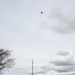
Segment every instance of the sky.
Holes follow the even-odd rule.
[[[56,59],[55,56],[58,55],[58,58],[62,58],[64,62],[62,63],[67,63],[67,60],[71,58],[70,54],[72,51],[72,54],[75,53],[75,0],[0,0],[0,48],[7,49],[11,50],[12,52],[12,56],[15,60],[15,67],[20,68],[24,68],[27,66],[31,66],[31,61],[33,57],[34,62],[34,66],[40,66],[48,64],[50,62],[50,64],[57,65],[56,62],[58,63],[61,61],[59,60],[55,60],[54,62],[52,59]],[[56,73],[57,71],[57,67],[55,70],[52,65],[52,72],[54,72],[53,75],[57,75],[58,73]],[[70,74],[68,74],[66,75],[73,75],[74,74],[73,72]],[[65,55],[66,55],[66,58],[62,56]],[[75,65],[71,62],[71,65]],[[67,74],[64,72],[64,75],[65,75]],[[51,64],[51,60],[53,61]],[[40,13],[43,12],[43,14]],[[64,52],[64,53],[62,52],[63,50]],[[75,57],[74,54],[73,57]],[[63,73],[61,73],[61,75],[63,74]],[[58,53],[60,54],[55,54]],[[47,72],[49,73],[48,70]],[[60,61],[58,62],[56,61]],[[46,72],[45,74],[47,74]],[[65,54],[66,53],[68,54]],[[60,75],[60,72],[59,74]]]

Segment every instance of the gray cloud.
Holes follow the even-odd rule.
[[[46,23],[48,22],[43,22],[42,24],[41,22],[41,26],[37,29],[49,30],[50,30],[50,26]]]
[[[64,56],[68,55],[72,55],[72,53],[67,51],[66,52],[62,51],[58,52],[60,53],[57,53],[57,55]]]
[[[41,74],[48,75],[48,74],[55,75],[64,75],[62,74],[67,75],[74,75],[75,73],[75,61],[73,57],[73,55],[71,51],[62,51],[58,53],[57,53],[54,58],[50,61],[48,65],[46,66],[41,67],[41,71],[36,73],[36,74],[40,74],[43,75]]]
[[[75,11],[70,10],[70,11],[60,8],[58,9],[54,9],[51,11],[50,18],[47,22],[49,21],[50,22],[45,25],[41,25],[41,27],[45,29],[46,27],[47,30],[51,30],[58,33],[67,34],[67,33],[70,34],[71,33],[75,33]]]
[[[52,25],[51,29],[57,32],[62,33],[70,33],[75,32],[75,11],[68,11],[61,9],[56,9],[54,10],[53,10],[50,17],[54,20],[56,21],[54,25]]]

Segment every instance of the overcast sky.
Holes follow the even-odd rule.
[[[15,66],[23,68],[28,65],[29,67],[31,64],[31,60],[33,57],[34,61],[34,64],[39,66],[44,64],[44,65],[50,61],[53,56],[54,58],[54,54],[60,51],[60,50],[63,51],[69,50],[75,53],[75,19],[75,0],[0,0],[0,48],[2,48],[12,50],[12,54],[13,58],[15,58],[16,65]],[[39,13],[42,12],[43,12],[43,14]]]

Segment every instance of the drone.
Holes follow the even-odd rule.
[[[43,12],[40,13],[43,14]]]

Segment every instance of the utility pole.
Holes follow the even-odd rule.
[[[33,64],[33,58],[32,61],[32,75],[33,75],[33,66],[34,62]]]

